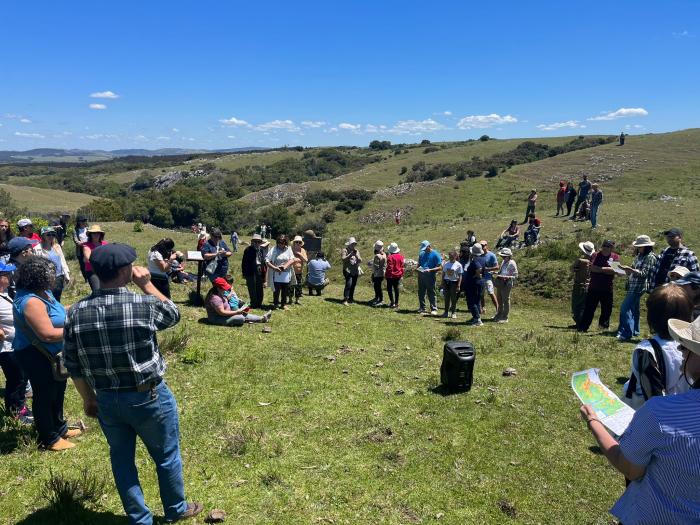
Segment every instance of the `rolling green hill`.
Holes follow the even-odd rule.
[[[0,188],[8,192],[17,205],[22,208],[26,208],[31,212],[46,213],[57,212],[74,212],[79,208],[91,202],[96,197],[86,194],[78,193],[25,186],[19,186],[8,184],[0,184]]]

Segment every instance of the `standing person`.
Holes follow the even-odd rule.
[[[174,251],[175,244],[171,238],[164,238],[150,248],[147,257],[148,263],[148,267],[151,277],[151,282],[166,298],[171,299],[169,279],[169,274],[171,267],[171,261],[175,259],[177,255]]]
[[[626,341],[640,334],[640,304],[641,298],[650,288],[649,278],[651,269],[655,266],[657,258],[653,250],[655,243],[646,235],[639,235],[632,244],[636,252],[632,266],[620,266],[628,276],[627,292],[620,308],[620,317],[617,335],[618,341]]]
[[[386,271],[387,265],[387,256],[384,252],[383,248],[384,244],[381,240],[377,240],[374,246],[374,253],[372,263],[372,280],[374,288],[375,296],[369,303],[371,306],[378,307],[383,306],[383,290],[382,285]]]
[[[582,203],[587,200],[592,186],[588,179],[588,175],[583,175],[582,180],[579,184],[578,197],[573,213],[572,220],[574,220]]]
[[[625,138],[626,136],[624,132],[621,132],[620,136],[619,137],[619,146],[624,146],[625,142]]]
[[[341,258],[343,265],[343,275],[345,280],[343,304],[346,306],[354,302],[354,293],[357,281],[360,274],[360,266],[362,259],[357,248],[357,242],[354,237],[350,237],[346,243],[341,254]]]
[[[6,219],[0,219],[0,262],[8,263],[10,256],[9,243],[14,237],[14,236],[9,223]]]
[[[528,222],[528,218],[530,214],[534,214],[536,209],[536,203],[538,195],[536,189],[532,189],[529,194],[527,200],[527,206],[525,214],[525,218],[521,224],[524,224]]]
[[[41,240],[40,236],[34,231],[34,226],[32,221],[28,218],[24,218],[17,221],[18,231],[18,235],[27,238],[32,241],[32,245],[38,244]]]
[[[404,267],[405,261],[403,256],[400,252],[399,246],[395,242],[389,244],[385,275],[387,283],[387,291],[390,303],[389,308],[395,309],[399,307],[400,286],[400,282],[404,274]]]
[[[489,295],[493,304],[495,311],[498,312],[499,308],[498,300],[496,296],[494,288],[492,272],[497,271],[499,268],[498,261],[496,255],[488,249],[488,242],[485,240],[481,240],[480,243],[483,249],[483,254],[481,257],[481,262],[483,267],[482,274],[482,286],[481,309],[481,313],[483,314],[485,310],[485,294]]]
[[[49,355],[53,357],[63,350],[63,342],[65,318],[65,308],[53,296],[51,292],[56,271],[52,262],[44,257],[32,256],[18,269],[17,293],[14,303],[14,313],[15,336],[13,342],[13,350],[23,372],[31,384],[33,393],[32,410],[40,444],[45,450],[58,451],[74,448],[75,444],[66,440],[81,435],[81,430],[69,430],[63,414],[66,380],[54,378]]]
[[[57,236],[57,240],[62,247],[65,239],[68,234],[69,229],[68,228],[68,220],[70,219],[70,215],[66,213],[63,213],[58,220],[61,230],[61,234]]]
[[[13,315],[13,301],[7,293],[10,282],[10,276],[17,266],[0,261],[0,367],[3,371],[6,381],[4,392],[5,415],[15,417],[23,423],[30,425],[33,421],[31,412],[25,405],[27,382],[12,347],[15,334]]]
[[[603,202],[603,192],[599,189],[599,185],[595,182],[592,186],[591,201],[590,216],[590,220],[592,225],[592,229],[595,229],[597,226],[597,216],[600,204]]]
[[[613,305],[613,284],[616,273],[609,263],[614,262],[619,262],[619,255],[612,251],[616,243],[610,240],[605,240],[602,245],[600,251],[592,255],[590,270],[590,277],[584,310],[577,328],[580,332],[587,332],[592,322],[599,303],[601,307],[601,311],[598,324],[600,329],[608,329]]]
[[[581,319],[585,307],[590,277],[590,273],[591,259],[595,250],[594,244],[589,241],[578,243],[578,246],[583,256],[579,256],[576,261],[572,264],[571,271],[574,273],[571,300],[571,311],[574,325],[569,328],[576,328]]]
[[[261,224],[260,228],[261,236],[263,239],[267,238],[267,228],[265,224]]]
[[[569,216],[571,213],[571,209],[577,196],[577,191],[571,181],[567,182],[566,195],[566,201],[567,213],[563,216]],[[571,217],[575,217],[575,213],[574,215]]]
[[[98,290],[100,287],[100,283],[99,279],[92,269],[92,265],[90,261],[90,257],[93,250],[99,246],[107,244],[104,240],[105,233],[98,224],[94,224],[86,230],[88,241],[82,244],[83,257],[85,265],[86,279],[92,291]]]
[[[669,282],[668,272],[678,266],[686,267],[690,272],[700,270],[697,258],[693,251],[683,245],[682,232],[679,228],[671,228],[663,233],[669,246],[661,252],[655,265],[650,274],[650,278],[653,288]]]
[[[566,184],[562,179],[559,183],[559,188],[556,197],[556,201],[557,207],[556,216],[559,216],[560,214],[564,215],[564,208],[566,200]]]
[[[232,253],[227,245],[222,239],[222,233],[220,229],[216,228],[212,228],[209,240],[204,244],[200,250],[206,266],[205,271],[211,282],[218,277],[224,277],[228,274],[229,264],[228,260]],[[208,266],[216,260],[215,268]]]
[[[437,272],[441,271],[442,267],[442,259],[439,253],[432,248],[431,243],[427,240],[421,241],[418,262],[418,290],[419,306],[418,313],[422,314],[426,312],[425,307],[425,297],[427,293],[429,303],[431,311],[431,315],[438,315],[436,299],[436,280]]]
[[[28,260],[33,256],[32,244],[30,240],[24,237],[15,237],[8,243],[9,257],[9,264],[12,264],[16,269],[10,273],[10,282],[8,288],[8,293],[10,297],[14,299],[16,292],[16,280],[19,268]]]
[[[230,239],[233,251],[235,254],[238,250],[239,238],[237,231],[233,231],[230,236]]]
[[[468,230],[467,233],[466,237],[463,242],[466,242],[467,247],[470,248],[477,242],[477,238],[474,231],[472,230]]]
[[[241,303],[231,286],[226,279],[220,277],[213,280],[212,287],[205,299],[205,305],[207,313],[207,321],[211,324],[223,326],[242,326],[247,323],[264,323],[268,322],[273,312],[268,311],[262,316],[260,316],[249,313],[250,308]]]
[[[72,238],[75,245],[75,250],[76,258],[78,261],[81,273],[85,281],[88,282],[88,277],[85,268],[85,263],[83,249],[84,243],[88,242],[87,231],[88,227],[87,220],[84,216],[77,216]]]
[[[697,459],[700,455],[700,426],[698,422],[698,405],[700,401],[700,322],[689,323],[671,318],[668,322],[670,335],[678,344],[683,356],[683,380],[694,386],[686,393],[670,396],[657,396],[645,403],[635,414],[630,424],[618,442],[608,432],[598,418],[594,409],[588,405],[580,407],[580,413],[597,442],[603,454],[614,468],[631,481],[623,494],[610,511],[623,524],[697,524],[700,506],[700,470]]]
[[[463,285],[465,289],[468,307],[472,317],[467,323],[467,325],[481,326],[483,323],[481,319],[482,272],[483,266],[479,258],[483,255],[483,249],[480,244],[476,244],[470,248],[470,260],[463,274]]]
[[[516,262],[512,258],[512,251],[508,248],[503,248],[499,253],[503,260],[498,272],[495,276],[495,285],[497,293],[498,305],[497,315],[493,319],[499,323],[507,323],[509,318],[510,306],[510,295],[516,279],[518,278],[518,270]]]
[[[254,234],[251,239],[250,245],[244,250],[242,257],[242,273],[246,281],[249,297],[251,308],[261,308],[264,300],[264,291],[266,260],[266,255],[261,247],[262,243],[262,238],[260,234]]]
[[[165,364],[157,343],[156,332],[176,325],[180,319],[178,307],[155,288],[146,268],[132,265],[136,258],[136,250],[125,244],[109,244],[95,249],[91,255],[91,264],[103,287],[77,303],[70,309],[65,328],[65,364],[83,401],[84,412],[91,417],[97,417],[109,445],[113,476],[125,511],[131,523],[152,524],[153,516],[144,499],[135,462],[137,436],[144,444],[156,466],[162,503],[166,521],[175,521],[195,516],[203,510],[202,504],[186,502],[180,450],[178,410],[175,398],[163,379]],[[132,293],[126,286],[132,281],[144,294]]]
[[[323,288],[329,284],[329,281],[326,277],[326,272],[332,267],[325,258],[324,252],[318,251],[315,259],[309,261],[308,266],[307,285],[309,292],[309,296],[313,295],[314,290],[319,297],[321,295]]]
[[[56,273],[52,293],[56,300],[60,302],[63,290],[70,282],[70,271],[62,250],[61,246],[57,241],[57,237],[53,227],[45,227],[41,229],[41,243],[37,244],[33,250],[35,255],[39,255],[49,259],[54,265]]]
[[[295,257],[293,252],[289,245],[288,239],[286,235],[280,234],[277,239],[276,245],[267,255],[267,265],[271,272],[268,272],[268,279],[270,287],[273,288],[273,303],[275,308],[288,309],[287,305],[287,301],[289,297],[289,287],[296,284],[296,280],[292,267],[295,261]]]
[[[394,216],[395,218],[395,222],[397,226],[400,225],[401,219],[401,214],[402,214],[400,209],[396,209]]]
[[[300,235],[296,235],[292,241],[292,251],[295,258],[292,266],[296,282],[290,289],[290,304],[293,295],[295,300],[294,303],[298,306],[300,303],[300,298],[302,297],[303,285],[303,274],[304,264],[308,264],[308,256],[306,251],[304,248],[304,243],[302,238]]]
[[[445,309],[443,317],[447,318],[451,315],[451,319],[456,319],[456,305],[460,289],[463,270],[462,264],[457,260],[457,251],[453,250],[448,253],[449,260],[443,263],[442,268],[442,285],[444,292]]]

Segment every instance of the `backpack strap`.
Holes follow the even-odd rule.
[[[666,365],[662,347],[661,346],[656,339],[652,337],[649,340],[653,348],[658,368],[661,375],[664,393],[665,396],[666,384]]]

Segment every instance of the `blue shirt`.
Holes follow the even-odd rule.
[[[587,197],[590,190],[593,184],[589,181],[581,181],[579,185],[579,195],[578,193],[579,200],[583,200]]]
[[[419,257],[419,266],[425,269],[430,269],[440,267],[442,263],[441,257],[437,251],[433,250],[429,252],[425,251],[420,252]]]
[[[321,285],[324,283],[326,271],[332,267],[326,260],[320,259],[314,259],[308,262],[308,283],[315,285]]]
[[[46,306],[47,312],[54,328],[60,328],[64,327],[66,316],[66,312],[64,306],[55,299],[50,291],[46,291],[49,297],[48,301],[40,296],[25,290],[18,289],[14,303],[15,314],[27,324],[27,329],[31,329],[24,316],[24,310],[29,299],[33,298],[37,298],[43,302]],[[14,351],[20,351],[32,345],[31,341],[28,335],[16,325],[15,337],[13,341],[13,347]],[[50,343],[43,342],[44,347],[53,354],[60,352],[63,348],[63,341]]]
[[[56,252],[53,248],[47,252],[48,257],[54,264],[56,268],[56,276],[62,276],[64,272],[63,269],[60,256]]]
[[[214,274],[210,276],[210,280],[213,280],[218,277],[224,277],[227,275],[229,266],[228,262],[228,258],[222,255],[217,257],[217,266]],[[202,247],[201,250],[202,255],[210,253],[216,253],[218,248],[220,248],[225,251],[229,251],[229,248],[223,240],[218,242],[218,247],[211,244],[208,240]],[[210,260],[205,262],[205,266],[211,262]]]
[[[611,509],[611,513],[621,520],[625,525],[660,524],[668,525],[696,523],[700,521],[700,442],[700,420],[698,409],[700,405],[700,388],[685,393],[671,396],[659,396],[649,399],[636,413],[630,425],[620,440],[621,450],[626,459],[637,465],[646,467],[646,473],[641,479],[631,482],[624,493]]]
[[[599,191],[593,191],[591,194],[591,202],[592,206],[596,206],[600,204],[603,200],[603,195],[602,191],[598,190]]]
[[[490,251],[484,255],[479,257],[478,259],[481,264],[483,268],[489,267],[493,267],[498,266],[498,262],[496,254]],[[492,273],[484,269],[483,274],[483,280],[492,280]]]

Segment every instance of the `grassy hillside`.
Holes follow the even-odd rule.
[[[29,211],[41,213],[49,213],[57,211],[75,212],[79,208],[91,202],[95,197],[85,194],[39,188],[34,188],[26,186],[17,186],[9,184],[0,184],[0,189],[7,191],[15,202],[20,207],[26,207]]]

